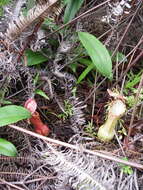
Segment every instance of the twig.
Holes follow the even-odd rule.
[[[2,176],[9,175],[13,176],[11,175],[15,176],[13,175],[17,176],[28,177],[26,176],[30,173],[23,173],[19,172],[21,173],[15,172],[6,172],[0,171],[0,175]],[[33,175],[34,178],[43,178],[43,176],[38,174]]]
[[[51,180],[56,179],[56,176],[47,176],[49,177],[46,176],[44,177],[34,179],[28,180],[25,182],[24,183],[24,184],[28,184],[36,182],[48,180],[53,179]],[[23,185],[23,182],[21,181],[13,181],[15,182],[11,182],[11,184],[18,185]],[[0,182],[0,186],[1,185],[5,184],[4,180],[3,182]]]
[[[133,46],[133,48],[125,57],[124,59],[123,57],[123,61],[122,59],[118,64],[118,66],[122,64],[126,59],[136,51],[143,42],[143,36],[141,36],[140,40],[138,42],[134,48]],[[141,50],[142,50],[142,49],[141,48]],[[116,68],[115,67],[115,69],[116,69]]]
[[[112,58],[114,56],[118,49],[124,38],[126,34],[129,29],[129,28],[131,25],[140,7],[139,5],[138,7],[130,21],[125,30],[117,46],[112,54]]]
[[[81,151],[81,147],[77,146],[67,143],[57,140],[47,137],[43,136],[28,130],[22,128],[14,125],[7,125],[10,127],[14,129],[22,132],[32,136],[51,143],[60,145],[66,147],[79,151]],[[140,169],[142,169],[143,171],[143,166],[142,164],[134,163],[136,162],[126,161],[116,157],[107,155],[99,152],[95,150],[96,151],[87,150],[89,149],[82,148],[82,151],[86,153],[94,155],[102,158],[105,159],[113,161],[134,167]]]
[[[29,176],[32,176],[34,174],[43,167],[47,165],[47,163],[46,163],[42,165],[37,168],[31,173],[26,176],[23,180],[23,185],[27,179],[31,177]]]
[[[93,101],[92,106],[93,104],[92,108],[92,112],[91,123],[91,127],[93,124],[93,118],[95,109],[95,105],[96,95],[95,90],[93,96]],[[94,86],[94,88],[96,88],[97,82],[97,72],[96,72]]]
[[[40,181],[44,181],[52,179],[56,179],[56,176],[49,176],[47,177],[46,175],[45,177],[34,179],[25,181],[24,183],[27,184]]]
[[[107,78],[106,76],[98,85],[95,89],[95,85],[93,88],[93,90],[84,101],[85,104],[87,101],[94,93],[103,83]]]
[[[140,53],[133,61],[127,68],[123,74],[123,76],[121,76],[119,80],[121,80],[124,75],[128,72],[131,67],[135,65],[138,60],[143,56],[143,49]],[[142,42],[143,42],[143,41],[142,40]]]
[[[101,6],[105,5],[107,3],[111,1],[109,0],[108,0],[104,2],[96,6],[95,6],[87,11],[85,12],[73,19],[69,22],[63,25],[56,30],[49,34],[46,38],[50,38],[48,37],[56,33],[67,26],[74,23],[76,21],[81,18],[85,16],[89,13],[93,11]],[[46,37],[39,39],[41,40],[46,39],[44,38]]]
[[[131,145],[137,141],[143,138],[143,135],[142,135],[138,137],[132,141],[127,144],[130,145]],[[121,149],[120,147],[118,150],[117,148],[114,152],[114,154],[117,154]],[[126,147],[124,144],[122,148],[123,148],[123,151]]]
[[[24,189],[19,187],[15,185],[10,183],[10,182],[5,181],[4,179],[0,179],[1,182],[3,182],[8,185],[16,189],[20,190],[24,190]]]
[[[133,61],[127,68],[124,72],[119,78],[117,82],[114,83],[113,87],[117,85],[118,82],[122,80],[122,79],[125,75],[130,69],[131,67],[135,65],[138,60],[143,56],[143,49],[140,53]],[[143,43],[143,39],[142,42],[139,44]],[[143,37],[143,36],[142,35],[142,37]]]
[[[22,89],[15,93],[14,93],[11,95],[5,98],[8,99],[9,99],[15,96],[23,91],[24,91],[29,87],[26,87]]]
[[[139,85],[137,91],[138,89],[135,99],[135,103],[133,109],[132,116],[130,122],[128,134],[126,140],[127,146],[128,148],[129,139],[132,131],[132,127],[135,115],[137,107],[137,104],[139,99],[139,95],[140,95],[143,84],[143,74],[142,74]]]
[[[114,68],[113,72],[113,74],[116,69],[116,67],[117,67],[122,64],[122,62],[126,59],[135,51],[136,51],[136,50],[143,42],[143,35],[137,44],[128,54],[122,61],[120,61],[118,65]],[[118,79],[118,81],[116,81],[113,85],[114,88],[116,86],[118,82],[122,80],[124,76],[133,65],[133,64],[137,63],[134,61],[137,61],[140,57],[136,57],[136,59],[132,62],[133,63],[129,65],[126,70]],[[107,78],[106,76],[99,84],[96,88],[92,89],[94,90],[88,95],[89,96],[85,99],[84,104],[93,94],[102,84]],[[138,55],[140,56],[140,54]]]
[[[41,183],[35,190],[40,190],[43,185],[47,180],[43,180]]]

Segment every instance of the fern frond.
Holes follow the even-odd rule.
[[[19,35],[29,27],[34,24],[40,19],[42,19],[48,16],[53,16],[53,14],[58,14],[59,12],[59,7],[58,0],[50,0],[45,4],[41,5],[39,4],[35,6],[31,9],[28,12],[26,17],[25,17],[22,15],[16,20],[9,24],[9,26],[6,33],[6,37],[11,41],[15,40]]]
[[[103,160],[99,160],[98,158],[87,155],[83,155],[83,153],[75,153],[74,151],[60,152],[56,151],[55,149],[51,148],[53,150],[50,152],[41,152],[41,155],[47,163],[51,165],[55,170],[58,176],[58,181],[55,187],[59,190],[60,189],[64,188],[67,184],[69,185],[76,190],[112,190],[114,189],[115,179],[116,178],[111,162],[110,164],[104,163],[104,161]],[[50,148],[49,144],[48,147]]]
[[[52,147],[49,143],[44,143],[43,141],[43,144],[40,149],[43,151],[38,151],[40,150],[34,148],[33,152],[37,154],[39,158],[41,158],[43,163],[45,163],[56,172],[56,179],[54,185],[55,189],[58,190],[62,190],[67,188],[65,187],[69,187],[70,189],[79,190],[135,190],[139,190],[138,185],[136,173],[135,171],[133,174],[128,175],[122,172],[118,165],[117,164],[110,161],[99,158],[99,157],[83,153],[81,147],[81,151],[75,151],[67,149],[62,151],[57,151],[56,147]],[[63,148],[59,146],[60,150]]]
[[[13,13],[11,21],[16,20],[18,18],[20,11],[22,7],[26,2],[26,0],[20,0],[16,2],[16,5],[14,10]]]

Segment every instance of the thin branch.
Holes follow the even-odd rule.
[[[81,147],[77,146],[67,143],[63,142],[58,140],[52,139],[48,137],[43,136],[28,130],[22,128],[14,125],[7,125],[10,127],[21,132],[25,133],[34,137],[36,137],[40,139],[51,143],[56,144],[73,149],[79,151],[81,151]],[[95,150],[96,151],[87,150],[89,149],[82,148],[82,151],[86,153],[94,155],[102,158],[105,159],[113,161],[134,167],[140,169],[142,169],[143,171],[143,165],[141,164],[136,163],[134,162],[122,160],[122,159],[112,156],[101,153]]]
[[[0,181],[4,183],[5,184],[9,185],[9,186],[19,190],[24,190],[24,189],[19,187],[15,185],[10,183],[10,182],[5,181],[4,179],[0,179]]]
[[[141,92],[141,90],[143,86],[143,74],[142,74],[139,85],[137,91],[137,93],[135,99],[135,103],[133,109],[132,116],[130,122],[128,134],[126,141],[127,139],[126,143],[127,141],[127,146],[129,141],[129,140],[132,130],[133,123],[136,112],[138,100],[139,100],[139,96]]]
[[[123,76],[129,71],[131,67],[135,65],[138,60],[142,57],[143,57],[143,51],[141,51],[141,52],[133,61],[127,68],[123,74],[122,74],[118,80],[118,83],[121,79],[122,81]]]
[[[114,56],[118,49],[124,38],[132,23],[140,7],[139,5],[138,7],[130,21],[125,30],[117,46],[112,54],[112,58]]]
[[[126,74],[130,69],[131,67],[135,65],[138,60],[143,56],[143,50],[142,50],[139,55],[135,58],[131,64],[129,65],[128,66],[124,72],[123,71],[123,75],[122,73],[118,79],[118,81],[116,81],[113,85],[114,88],[117,84],[117,83],[121,81]],[[130,52],[126,57],[126,58],[130,56],[128,55],[131,55],[135,50],[136,52],[136,50],[143,42],[143,35],[137,45],[133,48],[134,49],[130,51]],[[118,65],[118,66],[126,59],[124,58],[125,59],[121,61]]]
[[[67,26],[74,23],[79,19],[84,18],[82,17],[89,16],[87,14],[102,6],[111,1],[109,0],[108,0],[104,2],[96,6],[95,6],[87,11],[85,12],[73,19],[69,22],[63,25],[53,32],[49,34],[46,38],[50,38],[48,37],[56,33]],[[44,38],[46,37],[39,39],[41,40],[46,39]]]
[[[90,98],[94,93],[103,83],[107,78],[106,76],[98,85],[95,89],[95,85],[93,88],[93,90],[88,96],[87,98],[86,96],[86,99],[84,101],[85,104],[89,98],[90,100]]]

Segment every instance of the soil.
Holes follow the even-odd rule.
[[[133,1],[113,1],[107,4],[104,0],[98,1],[92,1],[85,0],[82,6],[74,18],[80,17],[63,29],[54,33],[56,29],[63,25],[63,20],[65,7],[52,23],[48,20],[48,25],[44,22],[40,20],[34,22],[23,32],[13,40],[11,40],[10,31],[18,28],[20,13],[8,29],[8,26],[14,17],[12,16],[19,1],[16,0],[3,7],[4,12],[0,19],[0,101],[1,107],[8,106],[8,100],[12,105],[23,106],[28,99],[33,98],[37,104],[36,111],[39,113],[41,122],[49,128],[50,132],[48,135],[49,138],[78,146],[76,150],[56,143],[52,143],[47,140],[43,140],[32,135],[14,129],[11,125],[7,125],[0,128],[0,137],[5,139],[14,144],[18,152],[16,157],[0,155],[0,190],[7,190],[93,190],[99,189],[116,190],[143,190],[143,60],[143,3],[141,0]],[[76,81],[80,75],[85,70],[86,65],[82,63],[82,59],[90,60],[89,56],[81,45],[77,35],[77,31],[87,32],[95,36],[104,44],[112,56],[113,80],[109,80],[94,69],[86,76],[79,85]],[[119,121],[116,127],[116,134],[110,142],[102,142],[97,136],[99,127],[103,125],[108,115],[109,104],[116,98],[109,95],[107,89],[119,93],[117,98],[121,97],[124,99],[127,109],[124,115]],[[40,56],[44,56],[47,60],[42,61],[38,64],[28,65],[28,61],[33,58],[27,56],[27,51],[40,52]],[[36,127],[31,124],[30,121],[26,119],[13,124],[29,131],[36,132]],[[107,155],[116,159],[114,160],[87,153],[83,150],[86,149]],[[132,167],[119,163],[116,158],[139,164],[142,169],[132,165]],[[26,11],[29,0],[24,2],[21,7],[21,11]],[[97,6],[97,8],[88,13],[83,16],[83,13]],[[118,52],[124,59],[117,57]],[[45,94],[37,93],[37,89]],[[36,60],[41,58],[36,57]]]

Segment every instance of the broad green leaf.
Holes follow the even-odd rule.
[[[30,66],[36,65],[44,62],[48,60],[48,58],[44,56],[39,52],[34,52],[30,50],[27,50],[26,53],[27,61],[27,65]]]
[[[77,81],[77,84],[79,84],[87,75],[95,66],[92,64],[91,64],[82,72]]]
[[[28,110],[21,106],[11,105],[7,106],[5,106],[0,108],[0,126],[3,126],[17,122],[24,119],[30,118],[31,116],[30,112]]]
[[[64,23],[66,23],[73,19],[75,15],[82,5],[84,1],[85,0],[69,0],[68,2],[66,1],[67,4],[64,15]]]
[[[110,79],[112,79],[112,63],[111,58],[109,54],[109,53],[104,45],[94,36],[88,33],[84,32],[78,32],[79,38],[81,42],[87,51],[93,63],[96,67],[98,71],[99,72],[104,76],[105,76]]]
[[[49,98],[44,91],[43,91],[39,89],[38,88],[35,92],[35,94],[37,94],[43,97],[48,100],[49,100]]]
[[[1,155],[10,156],[16,156],[17,154],[17,150],[15,146],[10,142],[4,139],[0,138],[0,153]]]

